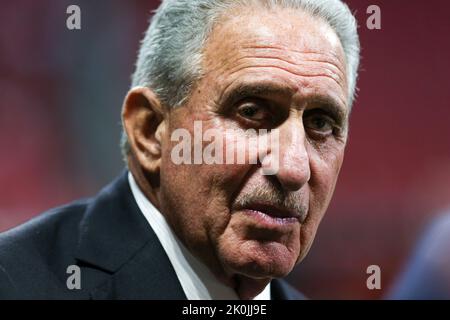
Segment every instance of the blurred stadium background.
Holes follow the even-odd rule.
[[[450,90],[449,83],[450,61],[450,2],[445,0],[423,1],[394,1],[350,0],[347,2],[359,21],[363,55],[359,85],[360,89],[351,120],[351,134],[344,164],[332,204],[320,228],[310,254],[288,279],[312,299],[374,299],[383,297],[403,267],[418,238],[428,222],[450,204]],[[92,195],[121,171],[123,167],[119,147],[121,105],[128,88],[138,46],[151,12],[160,2],[145,0],[76,0],[2,1],[0,13],[0,203],[0,231],[4,231],[51,207],[65,203],[77,198]],[[80,5],[82,15],[82,31],[69,31],[66,27],[66,8],[71,4]],[[380,265],[382,272],[382,290],[369,291],[366,287],[366,267],[373,264]],[[366,8],[372,4],[380,5],[382,15],[382,30],[366,29]]]

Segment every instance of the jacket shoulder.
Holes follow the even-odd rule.
[[[75,260],[73,254],[77,246],[80,223],[91,200],[80,200],[70,204],[50,210],[17,227],[0,234],[0,298],[5,299],[19,297],[26,297],[36,292],[51,290],[52,287],[58,287],[64,279],[59,279],[57,275],[63,276],[68,265],[73,264]],[[46,282],[46,288],[40,288],[41,284]]]

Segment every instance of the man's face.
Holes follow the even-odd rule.
[[[219,276],[230,277],[237,275],[260,279],[286,276],[307,253],[332,195],[343,158],[347,135],[348,110],[345,61],[341,44],[333,30],[323,22],[298,11],[279,9],[270,11],[252,9],[221,21],[214,29],[204,50],[203,66],[204,76],[195,86],[189,99],[184,105],[171,111],[167,119],[167,130],[163,138],[159,202],[162,210],[178,236],[188,248]],[[194,137],[194,121],[201,121],[203,130],[212,129],[233,132],[224,137],[224,147],[248,128],[279,130],[279,167],[276,175],[264,175],[260,164],[175,164],[171,158],[172,149],[178,142],[170,139],[173,130],[185,127]]]

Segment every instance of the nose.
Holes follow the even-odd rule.
[[[307,148],[306,134],[304,129],[303,122],[296,117],[291,117],[279,127],[279,168],[275,176],[285,191],[296,191],[298,190],[309,181],[311,173],[310,166],[310,160]]]

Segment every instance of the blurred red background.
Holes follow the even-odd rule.
[[[351,120],[351,133],[344,164],[332,204],[320,228],[310,254],[288,279],[310,298],[345,298],[368,299],[383,297],[403,267],[421,232],[429,221],[450,205],[450,89],[449,84],[450,58],[450,2],[444,0],[424,1],[384,1],[348,0],[348,4],[358,19],[362,48],[362,60],[359,84],[360,89]],[[16,0],[2,3],[0,26],[0,142],[2,153],[0,164],[0,231],[6,230],[53,206],[59,205],[79,197],[92,195],[123,169],[119,147],[121,102],[127,91],[139,43],[151,12],[160,2],[147,0],[55,1]],[[366,267],[373,264],[380,265],[382,273],[382,290],[368,290],[366,286]],[[71,31],[66,28],[66,8],[72,3],[81,7],[82,30]],[[376,3],[381,9],[381,30],[370,30],[366,27],[367,7]]]

